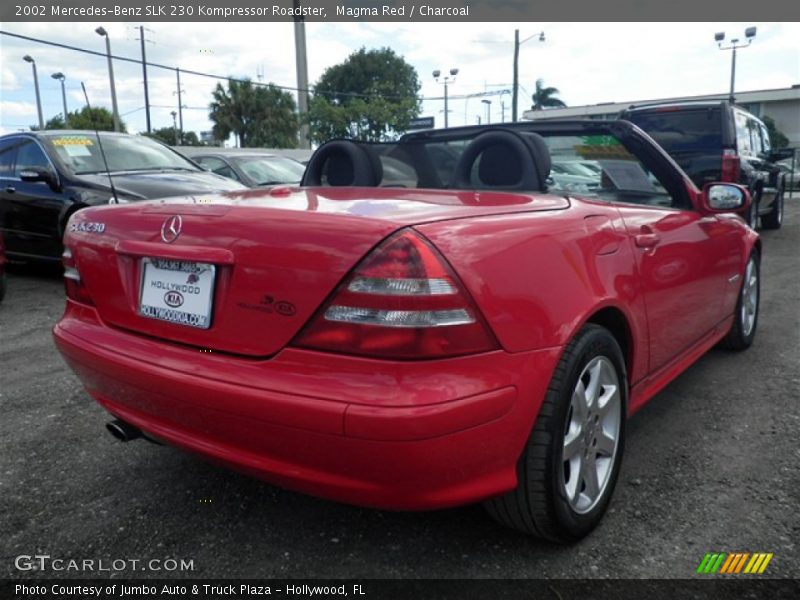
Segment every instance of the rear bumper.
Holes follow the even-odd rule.
[[[271,360],[245,359],[168,344],[107,327],[100,322],[94,310],[68,301],[67,312],[53,330],[57,347],[93,397],[112,414],[169,443],[287,488],[348,503],[391,509],[431,509],[474,502],[509,490],[516,486],[516,464],[540,406],[560,348],[513,354],[501,351],[475,356],[419,363],[378,361],[287,348]]]

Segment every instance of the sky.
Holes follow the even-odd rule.
[[[741,91],[787,87],[800,83],[800,23],[306,23],[309,82],[313,85],[327,68],[341,62],[362,46],[368,49],[390,47],[416,69],[422,86],[422,116],[435,116],[437,126],[443,126],[443,86],[432,78],[432,70],[460,69],[449,88],[449,126],[486,122],[487,105],[478,97],[466,99],[462,96],[490,91],[498,95],[487,96],[490,121],[510,120],[511,94],[499,92],[511,89],[514,29],[519,28],[521,39],[533,36],[520,47],[520,115],[529,105],[537,77],[560,90],[560,98],[570,106],[727,92],[730,81],[731,52],[718,50],[713,33],[724,30],[728,38],[742,37],[746,26],[757,25],[758,32],[750,47],[737,52],[736,90]],[[244,77],[296,88],[293,23],[144,23],[147,61],[226,76]],[[64,72],[69,111],[84,105],[80,82],[85,82],[91,105],[111,107],[106,59],[4,36],[0,37],[0,134],[25,129],[37,121],[31,66],[21,58],[29,53],[37,62],[45,120],[62,112],[60,84],[50,74]],[[113,54],[141,59],[138,28],[128,23],[0,23],[0,30],[104,52],[106,42],[93,31],[100,24],[109,32]],[[119,109],[130,133],[146,130],[141,65],[116,61],[114,66]],[[208,106],[216,80],[183,74],[184,130],[209,131]],[[172,126],[171,112],[177,108],[175,72],[150,67],[148,73],[152,128]],[[545,42],[539,42],[538,32],[545,31]]]

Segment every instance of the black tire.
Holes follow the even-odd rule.
[[[761,224],[764,229],[773,230],[780,229],[782,225],[784,205],[783,193],[783,189],[778,191],[778,192],[774,200],[770,213],[761,217]]]
[[[740,351],[749,348],[753,342],[757,329],[760,304],[760,255],[758,250],[754,249],[749,257],[743,274],[735,311],[733,323],[725,338],[720,342],[720,346],[729,350]],[[754,318],[752,325],[748,329],[744,308],[746,294],[745,289],[748,282],[748,266],[752,263],[756,277],[755,286],[755,295],[756,301]]]
[[[624,445],[625,419],[627,407],[627,376],[623,354],[617,342],[607,329],[590,323],[584,327],[568,345],[554,373],[533,429],[517,466],[518,484],[516,489],[502,496],[488,500],[483,504],[490,515],[503,525],[534,536],[562,543],[574,542],[590,533],[599,523],[608,506],[620,469]],[[594,504],[584,513],[573,509],[567,496],[564,454],[564,444],[573,413],[571,407],[573,394],[584,369],[598,357],[604,357],[612,365],[619,383],[618,434],[613,458],[609,459],[611,466]],[[583,430],[576,437],[584,437]]]

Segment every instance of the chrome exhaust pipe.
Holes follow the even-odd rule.
[[[106,425],[107,430],[118,440],[122,442],[128,442],[143,436],[141,430],[128,423],[118,419],[108,422]]]

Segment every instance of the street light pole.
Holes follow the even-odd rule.
[[[61,85],[63,108],[63,116],[65,127],[67,128],[69,127],[68,118],[68,113],[66,97],[65,90],[65,78],[64,73],[58,72],[51,75],[52,78],[60,81]]]
[[[480,101],[486,105],[486,123],[487,125],[491,123],[491,121],[490,117],[491,113],[490,113],[492,101],[487,99],[483,99]]]
[[[173,124],[174,140],[176,146],[180,145],[178,134],[177,124],[176,120],[177,112],[173,110],[170,114],[171,114],[173,120]]]
[[[757,27],[747,27],[744,32],[747,43],[740,44],[738,38],[732,39],[729,46],[723,46],[722,42],[725,40],[725,32],[719,32],[715,34],[715,40],[718,44],[719,49],[724,50],[732,50],[731,73],[729,99],[731,103],[735,102],[734,92],[735,86],[736,60],[736,55],[737,49],[749,47],[757,31]]]
[[[441,77],[441,70],[434,70],[432,74],[436,82],[444,84],[444,127],[448,128],[449,124],[448,89],[448,85],[455,82],[455,78],[459,71],[459,68],[451,68],[448,75]]]
[[[32,65],[32,69],[34,82],[39,124],[39,130],[44,129],[44,124],[38,80],[37,70],[35,60],[30,55],[26,55],[22,58],[24,60]]]
[[[112,110],[114,129],[117,132],[121,130],[120,123],[115,86],[112,57],[110,43],[110,38],[106,30],[102,27],[99,27],[94,30],[99,35],[105,38],[108,66],[112,105]]]
[[[545,35],[544,31],[532,35],[520,41],[519,36],[519,30],[515,29],[514,49],[513,68],[512,101],[512,122],[517,122],[518,118],[518,81],[519,77],[518,73],[519,53],[520,46],[534,37],[538,37],[540,42],[545,42]]]

